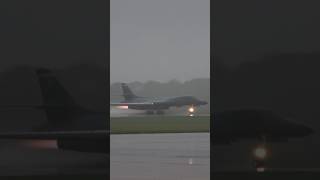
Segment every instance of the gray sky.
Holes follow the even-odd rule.
[[[111,47],[110,54],[110,76],[111,83],[119,81],[124,82],[153,80],[160,81],[168,81],[174,79],[183,81],[201,77],[210,77],[210,1],[211,0],[115,0],[111,0],[110,47]]]
[[[290,1],[284,0],[270,0],[266,1],[260,0],[216,0],[212,9],[213,17],[213,23],[214,55],[225,62],[233,65],[250,60],[251,61],[259,61],[263,56],[278,53],[291,53],[304,52],[311,53],[320,51],[319,40],[320,42],[320,26],[319,21],[320,15],[318,1],[304,1],[294,0]]]

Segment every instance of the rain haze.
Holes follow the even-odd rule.
[[[270,139],[268,143],[272,146],[270,156],[266,159],[267,171],[296,172],[308,171],[319,172],[320,168],[320,157],[316,155],[320,148],[319,139],[320,124],[319,119],[319,79],[320,54],[319,43],[320,36],[319,31],[320,27],[318,21],[320,14],[317,8],[317,1],[285,1],[281,0],[261,1],[246,0],[242,1],[232,0],[215,1],[212,11],[213,17],[214,62],[214,93],[212,93],[214,111],[218,112],[233,109],[239,110],[250,109],[269,110],[273,113],[280,114],[286,119],[305,124],[313,129],[315,133],[298,139],[288,136],[290,140],[281,142],[274,142]],[[250,154],[252,144],[240,140],[236,143],[232,143],[227,147],[217,146],[213,147],[214,151],[212,165],[215,171],[255,171]],[[243,121],[236,117],[234,122],[241,122],[241,127],[231,123],[227,124],[242,130],[253,125],[252,123]],[[284,132],[289,132],[288,127],[279,129]],[[217,135],[212,138],[217,143]],[[255,123],[261,118],[254,118]],[[248,111],[248,117],[253,115]],[[271,118],[266,118],[270,124]],[[300,132],[296,129],[293,133]],[[276,125],[272,130],[280,126]]]
[[[127,82],[138,81],[143,82],[151,80],[165,82],[175,79],[181,81],[185,81],[197,78],[208,78],[210,73],[210,0],[198,0],[200,1],[188,0],[112,0],[110,4],[111,5],[110,30],[110,82]]]

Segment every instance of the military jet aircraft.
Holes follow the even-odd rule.
[[[123,93],[124,101],[118,102],[113,102],[109,104],[112,106],[116,106],[120,108],[130,109],[141,110],[146,110],[147,115],[148,114],[154,114],[154,110],[157,114],[164,114],[164,110],[166,110],[170,108],[171,107],[181,107],[186,106],[190,107],[188,109],[189,113],[194,113],[195,109],[195,107],[208,104],[206,101],[203,101],[196,98],[192,96],[185,96],[169,97],[151,98],[138,96],[134,94],[128,86],[127,84],[123,83],[121,83],[121,85]]]
[[[49,70],[45,69],[37,69],[37,73],[44,101],[44,105],[37,106],[15,105],[1,106],[0,108],[39,108],[46,112],[48,123],[35,131],[29,132],[0,132],[0,138],[5,139],[52,139],[57,140],[58,149],[86,152],[105,153],[109,153],[109,136],[110,134],[107,112],[96,112],[82,107],[77,104],[70,95],[57,80]],[[257,139],[262,142],[282,142],[292,138],[304,137],[313,133],[312,129],[306,125],[279,116],[270,111],[260,110],[231,110],[229,111],[217,112],[213,113],[213,117],[211,125],[211,145],[229,144],[238,140]]]

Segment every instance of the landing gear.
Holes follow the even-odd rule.
[[[266,168],[265,161],[257,160],[255,160],[254,163],[255,168],[257,172],[265,172],[266,170]]]
[[[189,107],[188,110],[188,116],[194,116],[195,108],[193,105]]]
[[[263,137],[263,142],[264,143],[260,144],[254,148],[253,153],[254,168],[255,168],[257,172],[264,172],[266,169],[266,160],[268,156],[268,152],[267,150],[265,137]]]

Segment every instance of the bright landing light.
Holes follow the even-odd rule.
[[[267,151],[265,147],[262,147],[260,146],[254,149],[254,156],[259,159],[265,159],[267,155]]]
[[[194,107],[191,107],[187,110],[191,113],[193,113],[195,111]]]

